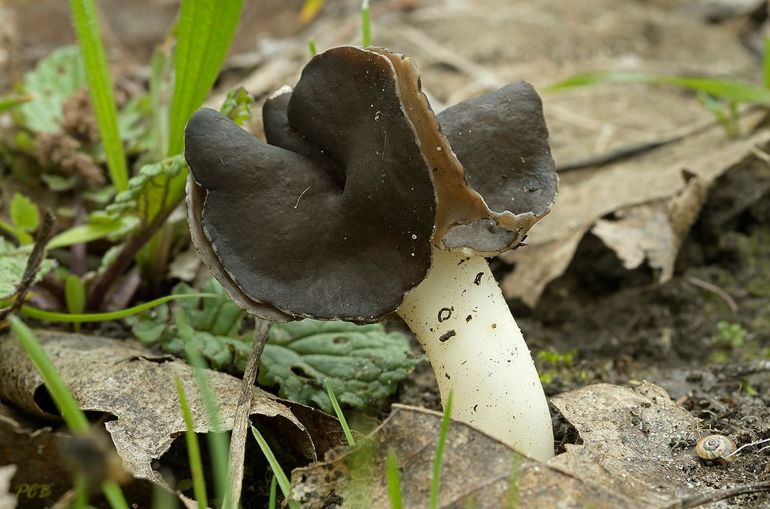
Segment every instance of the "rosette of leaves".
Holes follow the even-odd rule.
[[[267,387],[277,387],[280,397],[315,406],[327,412],[333,412],[324,384],[328,380],[339,401],[357,409],[395,393],[399,382],[405,378],[420,359],[412,355],[408,338],[404,333],[387,332],[382,324],[357,325],[341,321],[302,320],[293,322],[272,324],[261,360],[258,383]],[[200,292],[216,294],[216,298],[179,300],[133,319],[132,329],[135,336],[147,345],[159,345],[165,352],[184,357],[188,348],[196,351],[215,369],[238,373],[242,372],[251,349],[254,335],[253,325],[244,312],[233,303],[214,279],[209,279],[201,287]],[[188,284],[179,284],[173,289],[174,294],[196,292]]]

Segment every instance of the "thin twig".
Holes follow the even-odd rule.
[[[668,509],[690,509],[729,498],[747,494],[762,492],[770,492],[770,481],[762,482],[744,485],[729,489],[716,491],[707,494],[688,497],[683,498],[679,501],[670,505]]]
[[[693,285],[711,292],[720,297],[728,306],[733,313],[737,313],[738,306],[734,299],[726,292],[718,286],[693,276],[687,276],[685,280]]]
[[[754,374],[770,372],[770,360],[758,360],[740,364],[730,364],[718,366],[713,369],[715,376],[720,380],[729,380],[743,378]]]
[[[765,443],[770,442],[770,438],[766,438],[768,439],[764,439],[757,441],[748,443],[741,446],[731,453],[725,456],[726,459],[738,454],[742,450],[753,446],[760,445]]]
[[[245,368],[243,376],[241,393],[235,411],[230,445],[229,460],[229,484],[223,505],[225,509],[237,508],[239,504],[244,472],[245,445],[248,433],[249,416],[251,407],[252,390],[257,376],[260,358],[267,340],[270,321],[257,319],[254,343]]]
[[[43,219],[37,231],[34,244],[30,255],[27,260],[24,272],[16,294],[12,304],[8,307],[0,310],[0,321],[4,320],[7,316],[16,312],[22,306],[31,287],[34,283],[42,262],[45,256],[46,246],[51,236],[54,223],[54,217],[52,213],[46,209],[43,215]]]

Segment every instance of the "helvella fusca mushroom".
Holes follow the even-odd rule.
[[[530,84],[517,83],[434,114],[420,88],[419,74],[410,59],[381,48],[336,47],[316,56],[307,65],[294,89],[280,90],[263,107],[266,142],[262,142],[213,109],[200,109],[189,122],[185,133],[185,156],[192,172],[188,181],[188,215],[192,238],[202,258],[238,305],[269,321],[308,318],[374,322],[396,310],[424,347],[438,380],[442,401],[453,391],[453,416],[538,459],[553,456],[553,437],[548,405],[529,351],[485,259],[520,245],[530,227],[551,209],[558,187],[540,99]]]

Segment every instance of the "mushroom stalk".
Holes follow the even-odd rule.
[[[469,424],[520,451],[540,460],[546,460],[554,455],[552,425],[547,402],[531,354],[485,259],[476,255],[471,256],[434,249],[432,267],[427,277],[407,295],[398,312],[420,341],[434,369],[443,404],[452,390],[453,396],[452,418]]]

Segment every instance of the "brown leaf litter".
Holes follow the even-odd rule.
[[[207,433],[210,429],[204,406],[197,389],[192,368],[183,362],[166,355],[155,355],[144,349],[111,339],[58,332],[37,331],[38,336],[65,383],[69,386],[82,409],[88,412],[98,412],[107,415],[106,428],[127,471],[134,476],[163,484],[162,476],[153,467],[154,460],[161,458],[184,431],[185,427],[174,388],[176,378],[180,379],[188,395],[197,433]],[[309,409],[304,414],[310,416],[310,430],[301,423],[288,407],[271,394],[254,387],[252,393],[251,414],[265,429],[265,433],[283,437],[281,447],[306,460],[314,460],[318,453],[339,442],[333,442],[334,436],[322,436],[315,431],[329,426]],[[30,414],[49,419],[58,419],[57,414],[37,372],[12,335],[0,336],[0,397]],[[232,429],[233,415],[241,389],[240,380],[224,373],[207,371],[207,377],[217,401],[224,430]]]
[[[667,509],[698,506],[702,501],[713,502],[727,495],[726,487],[742,484],[738,471],[719,465],[706,464],[695,455],[693,447],[697,438],[708,433],[696,418],[674,403],[663,389],[647,382],[634,387],[623,387],[607,384],[593,385],[555,397],[552,402],[563,418],[574,426],[579,437],[578,443],[566,446],[566,451],[543,464],[527,458],[469,426],[455,421],[450,424],[444,450],[439,507],[509,507],[512,500],[518,508],[634,508]],[[430,483],[441,414],[424,409],[395,405],[391,415],[356,449],[335,450],[326,455],[325,461],[295,470],[292,475],[293,497],[305,508],[340,507],[390,508],[384,462],[390,450],[398,457],[404,507],[427,507],[430,494]]]

